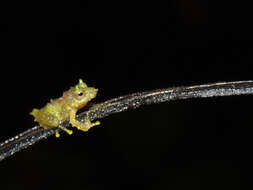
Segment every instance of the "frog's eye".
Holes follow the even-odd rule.
[[[75,94],[76,97],[79,98],[83,98],[85,93],[82,91],[76,91]]]

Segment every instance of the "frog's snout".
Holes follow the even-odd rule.
[[[87,89],[87,95],[88,93],[90,98],[95,98],[97,94],[98,90],[98,89],[90,87],[90,88]]]

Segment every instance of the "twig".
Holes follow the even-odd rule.
[[[237,81],[233,82],[224,82],[201,85],[192,86],[186,87],[178,87],[163,89],[154,90],[145,92],[141,92],[115,98],[104,102],[99,104],[95,104],[86,111],[79,114],[76,118],[80,121],[83,121],[83,119],[87,114],[91,121],[94,120],[105,117],[111,114],[122,112],[131,109],[135,109],[143,105],[151,104],[155,104],[163,102],[181,99],[196,98],[202,98],[209,97],[241,95],[249,94],[253,94],[253,81]],[[0,144],[0,161],[14,154],[19,151],[32,145],[37,142],[50,136],[55,134],[55,130],[60,130],[56,128],[49,130],[44,130],[42,127],[36,126],[32,128],[12,138],[11,138]],[[62,125],[66,127],[70,124],[66,122]]]

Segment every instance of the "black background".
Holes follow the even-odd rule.
[[[12,2],[7,5],[1,5],[1,34],[0,38],[1,86],[2,108],[0,142],[35,125],[32,118],[28,113],[35,107],[39,108],[51,99],[58,97],[81,78],[90,86],[94,86],[99,89],[98,97],[93,101],[98,102],[129,93],[160,88],[224,81],[249,80],[253,79],[252,70],[253,51],[252,46],[252,13],[250,4],[228,2],[230,3],[201,0],[173,0],[169,1],[123,1],[106,1]],[[149,106],[108,117],[101,120],[101,127],[96,127],[85,133],[75,130],[72,137],[62,133],[62,138],[58,139],[52,137],[16,154],[0,163],[0,189],[125,189],[252,189],[252,134],[253,130],[252,110],[252,96],[242,96],[178,101]]]

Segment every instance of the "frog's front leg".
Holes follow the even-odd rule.
[[[101,124],[99,123],[101,122],[97,121],[93,123],[87,118],[85,118],[83,123],[78,121],[77,119],[76,121],[76,110],[72,110],[70,113],[70,122],[72,126],[77,128],[78,130],[87,131],[92,127]]]

